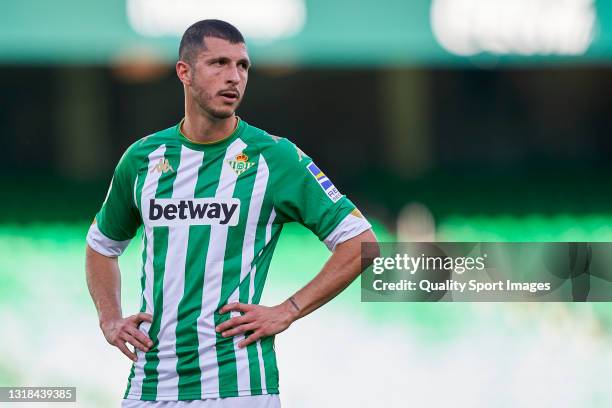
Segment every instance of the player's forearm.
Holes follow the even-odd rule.
[[[307,315],[332,299],[343,290],[363,271],[363,266],[361,263],[361,242],[377,242],[375,237],[371,230],[367,230],[359,235],[338,245],[332,255],[317,276],[304,287],[283,303],[285,307],[292,310],[294,314],[294,321]]]
[[[107,257],[98,253],[87,246],[86,251],[86,276],[88,288],[97,310],[101,326],[105,322],[122,317],[121,305],[120,274],[117,258]]]

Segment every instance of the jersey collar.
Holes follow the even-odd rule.
[[[182,118],[180,122],[176,125],[175,130],[176,135],[180,142],[190,148],[196,150],[205,150],[217,148],[226,147],[230,143],[236,139],[242,132],[245,126],[245,122],[237,116],[237,123],[235,128],[231,134],[219,140],[212,142],[197,142],[190,139],[185,136],[181,130],[182,125],[185,119],[186,118]]]

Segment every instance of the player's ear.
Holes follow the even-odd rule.
[[[180,60],[176,63],[176,72],[179,79],[182,83],[189,86],[191,85],[192,75],[192,68],[187,62]]]

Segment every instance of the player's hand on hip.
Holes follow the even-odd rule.
[[[220,324],[216,327],[216,331],[220,333],[224,337],[234,336],[248,331],[253,332],[245,339],[241,341],[238,345],[241,349],[261,338],[277,334],[287,329],[295,319],[295,313],[283,304],[271,307],[259,305],[239,303],[237,302],[224,305],[219,311],[221,314],[233,311],[241,312],[241,315],[232,318]]]
[[[153,344],[148,336],[137,328],[143,321],[152,322],[152,316],[147,313],[138,313],[125,318],[119,318],[100,323],[100,326],[106,339],[110,344],[115,346],[124,354],[133,361],[137,361],[137,355],[126,346],[126,342],[146,353]]]

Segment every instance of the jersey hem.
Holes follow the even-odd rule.
[[[154,401],[186,401],[210,399],[223,398],[226,397],[221,397],[220,393],[205,393],[203,394],[199,393],[197,394],[189,394],[183,395],[179,398],[178,394],[164,396],[149,394],[136,395],[130,394],[126,395],[123,399],[133,400]],[[254,394],[256,395],[279,394],[278,388],[268,388],[265,393],[263,389],[257,389],[241,390],[237,391],[237,395],[232,395],[228,397],[254,396],[253,392],[259,392],[262,394]]]

